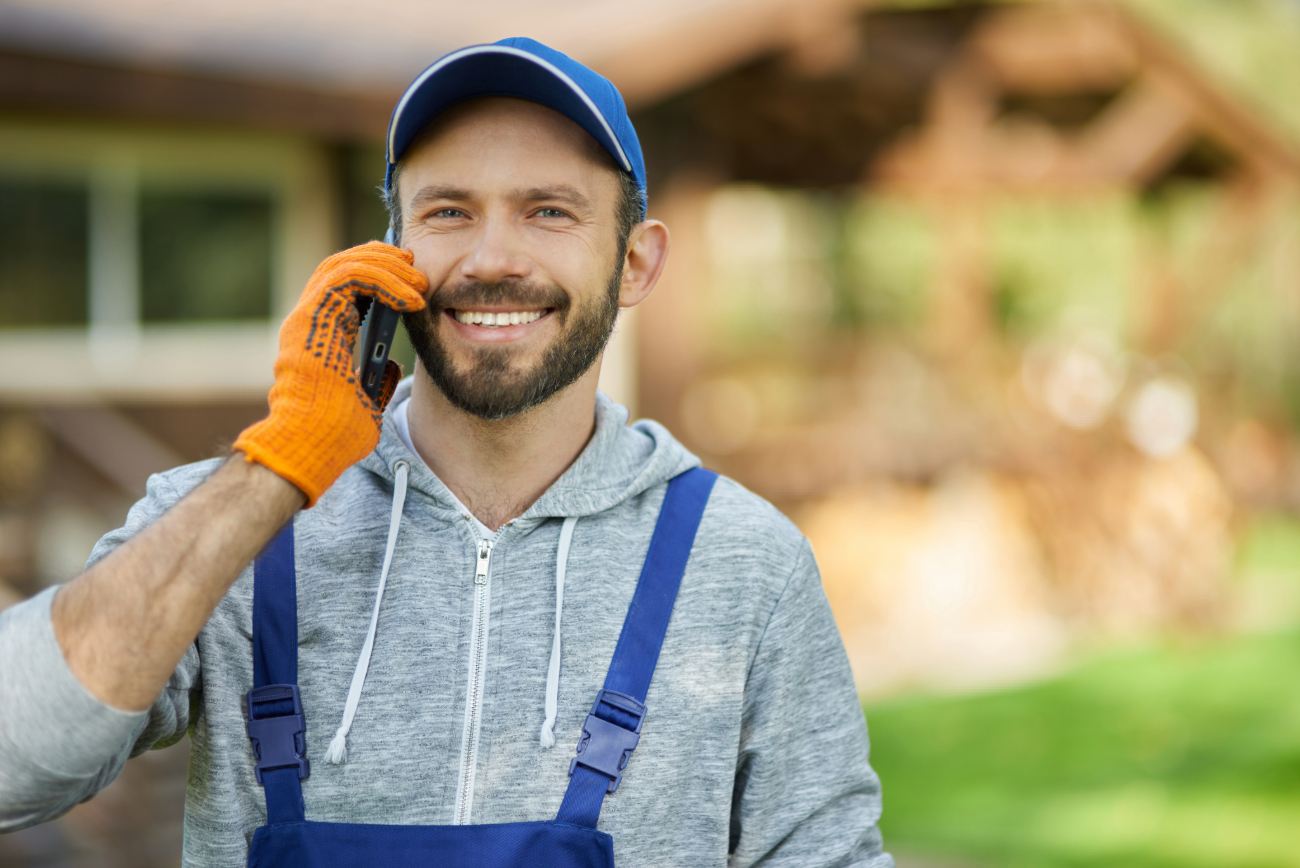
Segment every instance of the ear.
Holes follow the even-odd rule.
[[[645,220],[634,227],[629,237],[627,251],[623,267],[622,283],[619,293],[619,307],[624,308],[633,307],[649,296],[660,276],[666,262],[669,248],[669,233],[667,227],[659,220]]]

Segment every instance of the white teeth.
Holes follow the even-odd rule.
[[[491,327],[531,323],[541,318],[545,312],[540,310],[529,311],[495,312],[455,310],[454,315],[457,321],[466,324],[479,324]]]

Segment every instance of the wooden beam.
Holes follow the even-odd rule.
[[[994,81],[1004,89],[1018,93],[1036,95],[1117,90],[1138,71],[1137,53],[1123,32],[1118,30],[1107,10],[1093,6],[1058,3],[1032,5],[994,13],[981,23],[971,40],[969,49],[983,64]]]
[[[1069,175],[1081,184],[1126,184],[1141,188],[1180,156],[1196,136],[1195,115],[1178,84],[1157,72],[1149,72],[1102,113],[1081,135],[1076,143]]]
[[[268,83],[246,82],[167,71],[130,68],[4,50],[0,50],[0,110],[13,110],[225,125],[302,133],[338,141],[382,142],[396,95],[383,94],[352,96]]]
[[[49,406],[41,414],[48,428],[66,445],[125,491],[137,496],[144,495],[146,481],[151,474],[162,472],[185,462],[172,449],[126,416],[105,405]]]
[[[945,193],[976,190],[988,182],[992,160],[990,131],[996,118],[998,95],[980,62],[963,56],[950,64],[936,77],[927,98],[924,126],[914,134],[905,134],[881,156],[873,168],[873,181],[901,189]]]
[[[822,78],[845,73],[864,49],[863,35],[856,8],[838,4],[811,11],[807,14],[795,16],[791,23],[787,58],[789,66],[796,75],[813,78]]]
[[[751,61],[797,47],[803,34],[799,20],[821,21],[851,18],[857,11],[877,4],[881,0],[754,0],[750,2],[724,4],[657,29],[643,28],[641,36],[619,43],[603,56],[594,53],[583,60],[618,86],[629,108],[642,108]]]
[[[1137,49],[1141,61],[1145,66],[1157,67],[1185,93],[1187,101],[1193,106],[1197,121],[1211,137],[1253,168],[1269,173],[1280,173],[1293,178],[1300,175],[1300,150],[1289,138],[1275,130],[1263,119],[1264,115],[1250,106],[1249,102],[1239,95],[1230,96],[1222,90],[1181,51],[1160,35],[1155,28],[1112,3],[1098,3],[1109,10],[1119,28]]]

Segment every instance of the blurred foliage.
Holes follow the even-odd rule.
[[[867,708],[875,765],[884,783],[885,811],[882,826],[888,846],[905,853],[1011,868],[1022,866],[1273,866],[1300,866],[1295,830],[1300,827],[1300,694],[1290,687],[1300,663],[1300,630],[1148,648],[1093,662],[1066,676],[1030,687],[971,697],[914,697]],[[1289,567],[1293,584],[1300,569],[1300,532],[1291,520],[1267,523],[1244,549],[1244,560]]]
[[[842,216],[825,196],[805,191],[777,191],[751,184],[738,184],[721,189],[710,201],[706,218],[706,235],[714,268],[711,301],[713,320],[724,324],[725,335],[737,348],[765,347],[774,338],[816,340],[830,323],[835,307],[837,249],[841,235]]]
[[[1101,328],[1114,335],[1128,331],[1134,294],[1134,267],[1140,231],[1131,198],[1116,193],[1097,197],[1063,200],[1009,197],[992,205],[989,223],[999,318],[1008,338],[1023,338],[1058,325],[1060,319],[1080,315],[1079,306],[1086,306],[1089,326]]]
[[[1179,371],[1192,372],[1214,411],[1234,416],[1257,416],[1300,427],[1300,346],[1294,339],[1300,312],[1292,297],[1300,214],[1293,203],[1271,210],[1234,199],[1234,191],[1209,180],[1177,179],[1141,196],[1116,190],[1069,197],[1007,193],[989,196],[981,208],[982,263],[999,346],[1016,354],[1038,339],[1086,330],[1102,333],[1141,365],[1175,359]],[[945,258],[943,216],[933,204],[892,194],[783,190],[736,184],[719,191],[711,202],[708,226],[713,280],[706,303],[716,324],[710,348],[718,362],[783,353],[794,356],[857,335],[921,342],[934,314],[934,283]]]
[[[1252,522],[1242,536],[1237,551],[1237,573],[1242,574],[1278,571],[1300,575],[1300,525],[1294,517],[1282,515],[1260,517]]]
[[[900,197],[872,196],[860,198],[848,213],[845,234],[847,242],[846,292],[855,297],[855,309],[861,311],[863,324],[876,329],[917,327],[923,319],[928,288],[932,282],[938,241],[932,221],[918,204]]]

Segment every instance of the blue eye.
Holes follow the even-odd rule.
[[[538,216],[545,217],[561,217],[561,218],[569,216],[567,213],[559,209],[553,208],[542,208],[537,212]]]

